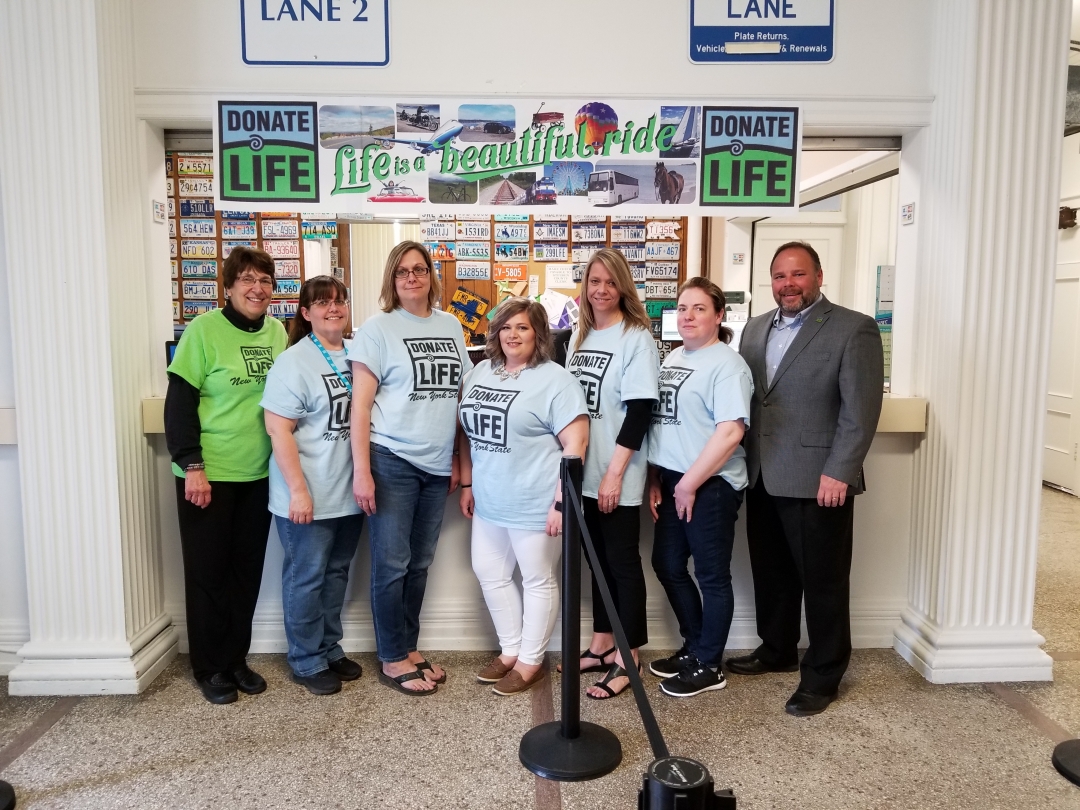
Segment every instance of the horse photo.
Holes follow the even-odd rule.
[[[667,170],[663,162],[656,162],[654,177],[654,187],[657,199],[663,204],[669,203],[677,204],[680,200],[684,185],[684,178],[677,172]]]

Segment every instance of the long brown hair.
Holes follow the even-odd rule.
[[[579,349],[584,340],[595,327],[595,319],[591,304],[588,300],[588,282],[594,266],[599,261],[608,271],[612,277],[620,297],[619,305],[623,316],[623,331],[636,327],[650,332],[651,323],[644,306],[638,297],[636,288],[628,262],[622,253],[612,248],[602,248],[591,257],[585,271],[581,286],[579,310],[578,336],[574,349]]]
[[[323,299],[334,299],[347,304],[349,300],[348,290],[341,281],[331,276],[319,275],[305,281],[300,290],[298,310],[289,323],[289,346],[295,345],[313,331],[312,323],[302,315],[301,309],[310,309],[315,301]],[[347,323],[343,332],[343,337],[348,338],[352,336],[351,323]]]
[[[721,313],[726,312],[726,299],[720,287],[706,277],[690,277],[679,289],[677,299],[688,289],[700,289],[711,298],[716,312]],[[718,339],[727,345],[732,339],[735,332],[721,323],[718,328]]]
[[[388,255],[385,267],[379,302],[382,310],[388,313],[400,307],[401,303],[396,290],[394,274],[405,254],[412,250],[420,252],[429,271],[430,286],[428,296],[428,307],[434,311],[437,302],[441,296],[441,284],[435,272],[431,255],[425,246],[418,242],[407,240],[395,246]]]
[[[539,302],[523,297],[510,297],[499,304],[489,325],[485,347],[485,356],[491,361],[493,366],[504,365],[506,359],[501,344],[499,333],[509,320],[522,312],[526,314],[535,334],[534,352],[526,366],[531,368],[553,359],[554,355],[554,347],[546,310]]]

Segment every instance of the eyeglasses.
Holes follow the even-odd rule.
[[[425,266],[423,267],[416,267],[411,269],[399,268],[394,271],[395,278],[400,279],[404,279],[410,275],[410,274],[419,279],[427,277],[431,270]]]
[[[333,298],[335,299],[318,299],[313,301],[311,305],[313,307],[328,307],[334,304],[344,307],[349,306],[349,301],[346,299]]]
[[[246,274],[238,277],[236,281],[246,287],[252,287],[256,285],[269,289],[273,289],[274,285],[274,280],[268,277]]]

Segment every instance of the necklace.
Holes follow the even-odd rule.
[[[502,382],[511,379],[518,379],[521,373],[526,367],[524,366],[512,372],[505,369],[505,364],[500,364],[497,366],[493,367],[492,371]]]

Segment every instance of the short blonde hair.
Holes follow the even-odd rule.
[[[491,361],[493,366],[505,365],[506,358],[501,346],[499,333],[511,318],[524,312],[527,316],[536,336],[533,356],[529,360],[526,367],[535,367],[554,358],[554,347],[546,310],[539,302],[523,297],[512,297],[506,299],[498,305],[489,326],[485,347],[485,356]]]
[[[396,290],[394,274],[405,254],[413,250],[420,252],[429,271],[430,286],[428,296],[428,305],[430,309],[434,309],[441,296],[441,284],[435,272],[432,258],[426,247],[418,242],[407,240],[395,246],[390,252],[387,258],[379,301],[382,310],[388,313],[400,307],[401,303]]]

